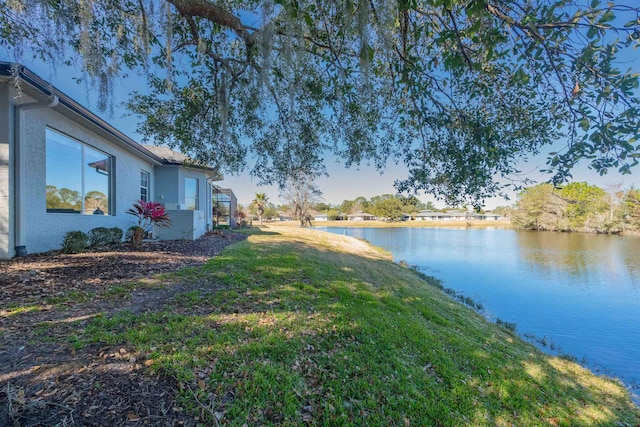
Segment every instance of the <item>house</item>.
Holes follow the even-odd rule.
[[[362,211],[358,211],[353,214],[348,215],[348,221],[360,221],[373,220],[378,219],[373,215]]]
[[[277,211],[278,219],[278,221],[285,222],[289,221],[293,221],[293,217],[289,213],[282,211]]]
[[[74,230],[87,232],[96,227],[118,227],[124,230],[135,224],[135,218],[125,213],[136,200],[154,200],[164,204],[173,222],[172,228],[156,230],[159,239],[199,238],[212,224],[213,183],[222,179],[215,169],[190,162],[185,156],[163,147],[144,146],[134,141],[23,66],[0,61],[0,259],[60,248],[65,233]]]
[[[494,221],[498,221],[506,219],[501,215],[490,212],[486,212],[483,214],[474,214],[471,219],[477,220]]]
[[[422,210],[414,216],[417,221],[445,221],[464,220],[469,219],[467,213],[462,211],[454,210],[449,210],[445,212],[437,212],[430,210]]]
[[[314,221],[328,221],[328,215],[326,214],[317,214],[313,216]]]

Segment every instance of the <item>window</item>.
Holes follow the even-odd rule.
[[[110,206],[111,194],[111,172],[113,161],[112,157],[91,147],[50,129],[46,129],[46,206],[47,212],[54,213],[100,214],[108,215],[113,213]]]
[[[147,172],[143,170],[141,170],[141,182],[140,187],[141,185],[140,194],[140,200],[145,201],[145,202],[149,201],[149,188],[150,176],[149,172]]]
[[[185,204],[187,210],[198,210],[199,206],[198,205],[198,179],[190,178],[185,178]]]

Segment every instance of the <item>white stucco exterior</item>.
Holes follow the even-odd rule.
[[[119,227],[125,232],[131,226],[136,224],[136,218],[125,212],[141,197],[141,170],[149,174],[147,198],[164,204],[169,212],[175,212],[174,226],[157,233],[166,239],[193,239],[202,236],[212,224],[212,182],[223,178],[210,168],[194,166],[178,160],[185,157],[164,147],[159,152],[172,154],[166,158],[135,142],[25,68],[20,71],[22,93],[18,97],[9,68],[11,64],[0,62],[0,258],[10,258],[18,254],[43,252],[60,248],[65,234],[70,231],[88,232],[95,227]],[[108,215],[68,212],[74,209],[47,208],[47,129],[71,141],[78,142],[88,150],[94,149],[110,156],[111,162],[107,180],[110,184]],[[196,210],[181,212],[185,207],[185,181],[190,177],[198,180],[197,196],[198,206]],[[82,163],[84,168],[92,163]]]
[[[151,163],[134,156],[52,109],[48,108],[21,112],[20,125],[21,144],[27,160],[22,177],[28,184],[23,189],[24,205],[25,233],[24,244],[29,252],[42,252],[59,248],[66,232],[70,230],[78,230],[87,232],[96,227],[119,227],[125,231],[135,223],[135,217],[125,213],[140,196],[140,171],[144,170],[150,172],[152,188],[154,168]],[[85,144],[113,156],[114,164],[111,172],[113,212],[109,215],[95,215],[60,213],[47,213],[45,193],[46,183],[46,128],[53,129]]]

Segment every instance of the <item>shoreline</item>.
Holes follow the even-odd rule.
[[[478,228],[476,229],[487,228],[514,229],[509,220],[488,221],[486,220],[461,221],[457,220],[445,221],[407,221],[389,222],[377,220],[357,221],[346,221],[312,221],[312,228],[336,227],[343,228]],[[264,223],[268,226],[299,227],[299,221],[274,221]]]

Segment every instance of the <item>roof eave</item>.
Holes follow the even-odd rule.
[[[18,64],[18,74],[19,78],[46,96],[57,96],[59,100],[58,110],[62,106],[75,115],[88,122],[102,131],[115,140],[117,144],[131,152],[140,156],[157,165],[163,164],[162,159],[157,156],[146,149],[141,145],[115,128],[83,106],[23,65]],[[11,69],[13,64],[8,62],[0,61],[0,75],[13,76]]]

